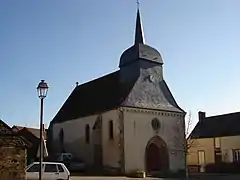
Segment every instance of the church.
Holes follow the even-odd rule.
[[[165,171],[172,172],[184,171],[186,166],[184,145],[185,139],[185,111],[180,108],[174,98],[166,82],[163,77],[163,60],[160,53],[154,48],[144,43],[142,24],[139,10],[138,8],[137,13],[134,44],[123,52],[120,58],[119,65],[119,70],[83,84],[77,85],[50,123],[48,135],[48,148],[50,153],[55,153],[66,152],[71,153],[76,157],[81,158],[90,166],[102,168],[114,168],[121,172],[126,173],[134,171],[142,171],[149,173],[157,171],[161,172]]]

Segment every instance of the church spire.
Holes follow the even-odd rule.
[[[126,67],[131,64],[132,65],[128,67],[133,67],[132,63],[135,63],[144,61],[153,62],[154,64],[158,64],[161,66],[163,63],[163,61],[160,53],[154,48],[150,46],[145,44],[144,35],[141,20],[139,6],[139,0],[137,0],[137,15],[136,19],[135,36],[134,44],[129,48],[124,51],[121,56],[120,59],[119,67],[122,68]],[[136,65],[137,66],[140,64]]]
[[[144,39],[142,25],[140,15],[139,7],[139,3],[138,2],[137,15],[136,23],[135,36],[135,45],[139,44],[141,44],[139,43],[144,44]]]

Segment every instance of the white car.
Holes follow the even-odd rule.
[[[62,163],[52,162],[43,162],[42,169],[42,179],[45,180],[69,180],[70,178],[70,173],[66,166]],[[27,180],[38,180],[39,178],[39,172],[40,166],[39,162],[35,162],[33,163],[27,167],[27,171],[26,174]]]

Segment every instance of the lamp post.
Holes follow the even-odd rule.
[[[43,101],[44,99],[47,95],[48,90],[48,86],[46,82],[43,80],[42,79],[40,83],[39,83],[37,88],[38,96],[39,97],[41,101],[40,114],[40,139],[39,150],[40,148],[39,157],[40,168],[39,171],[39,180],[42,180],[42,170],[43,154],[43,150],[42,152],[43,146],[42,148],[43,144],[42,142],[43,140]]]

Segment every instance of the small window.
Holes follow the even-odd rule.
[[[220,148],[220,138],[214,138],[215,149],[216,148]]]
[[[34,164],[34,165],[30,167],[27,171],[28,172],[39,172],[40,169],[40,165],[38,164]]]
[[[58,171],[60,172],[64,172],[64,170],[62,166],[63,165],[58,165]]]
[[[205,163],[205,151],[201,150],[199,151],[198,152],[198,161],[199,165],[204,165]]]
[[[234,150],[233,151],[233,162],[240,162],[240,149],[236,149]]]
[[[45,172],[58,172],[56,166],[56,164],[46,164],[45,167]]]
[[[113,120],[109,121],[109,139],[113,139],[113,121],[111,121]]]
[[[85,128],[85,141],[88,145],[90,141],[90,128],[88,124],[87,124]]]

